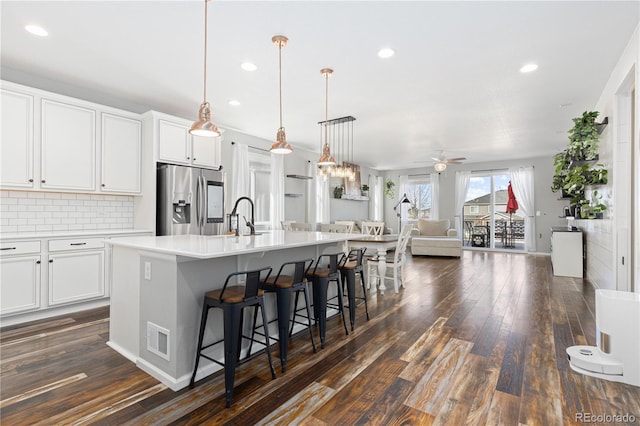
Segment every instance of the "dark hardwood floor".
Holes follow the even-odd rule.
[[[510,253],[465,251],[462,259],[417,257],[408,261],[406,287],[398,294],[372,295],[370,306],[371,321],[365,322],[363,306],[359,308],[355,332],[345,336],[339,317],[328,320],[327,347],[313,355],[307,333],[299,333],[291,342],[286,372],[272,380],[263,355],[238,368],[232,408],[225,409],[223,377],[219,372],[200,382],[194,389],[172,392],[108,347],[108,309],[100,309],[1,330],[0,423],[6,425],[107,424],[111,425],[178,424],[231,424],[384,425],[463,424],[546,425],[579,424],[581,412],[596,415],[631,414],[640,422],[640,388],[576,374],[569,368],[564,349],[574,344],[595,344],[594,291],[586,281],[552,276],[549,257]]]

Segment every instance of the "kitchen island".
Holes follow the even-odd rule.
[[[112,276],[109,346],[138,365],[142,369],[175,391],[187,387],[194,365],[198,331],[204,292],[221,287],[227,275],[233,272],[271,266],[275,274],[282,263],[295,259],[316,258],[320,253],[340,251],[344,242],[358,234],[270,231],[256,236],[203,236],[193,235],[123,238],[106,242],[112,246],[112,261],[110,265]],[[206,339],[211,340],[222,337],[222,313],[212,309],[208,321]],[[197,380],[221,368],[217,364],[207,363],[200,366]],[[272,319],[276,313],[274,297],[267,300],[267,313]]]

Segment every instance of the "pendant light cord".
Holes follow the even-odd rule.
[[[204,85],[203,102],[206,103],[207,83],[207,54],[208,24],[208,4],[209,0],[205,0],[205,20],[204,43]]]
[[[280,127],[282,130],[282,114],[283,116],[282,110],[283,112],[282,105],[282,54],[281,56],[282,48],[282,41],[278,41],[279,53],[279,93],[280,115]]]
[[[328,143],[328,84],[329,74],[325,72],[325,145],[329,144]]]

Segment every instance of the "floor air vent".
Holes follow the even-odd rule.
[[[170,360],[169,354],[170,346],[170,331],[150,322],[147,322],[147,350],[155,354],[168,361]]]

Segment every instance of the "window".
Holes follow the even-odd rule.
[[[254,152],[252,149],[249,154],[250,190],[250,196],[255,205],[255,224],[257,229],[268,229],[270,225],[270,191],[271,169],[271,158],[269,153],[261,152]]]
[[[508,192],[508,187],[510,180],[510,176],[506,170],[504,171],[482,172],[472,173],[469,183],[463,212],[465,245],[477,247],[516,249],[524,249],[524,218],[516,213],[507,212]]]
[[[431,216],[432,198],[432,188],[428,175],[427,177],[413,178],[409,178],[406,187],[406,195],[410,202],[407,204],[406,210],[407,214],[406,216],[409,221],[414,221],[420,218],[428,218]]]

